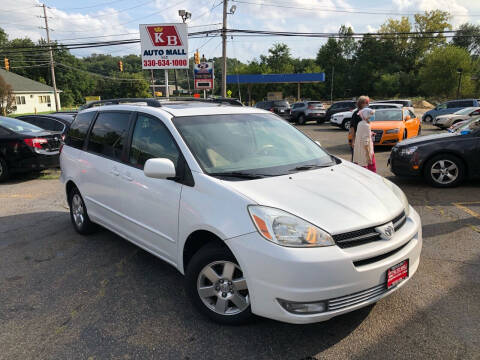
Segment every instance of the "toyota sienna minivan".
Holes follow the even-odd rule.
[[[374,303],[405,285],[418,268],[422,244],[421,221],[404,194],[395,184],[365,169],[329,154],[317,143],[271,112],[254,108],[229,106],[191,101],[160,102],[158,107],[136,104],[102,106],[81,111],[73,123],[61,152],[61,168],[73,226],[80,234],[89,234],[99,224],[169,263],[185,276],[186,292],[199,311],[218,322],[226,324],[242,323],[257,315],[290,323],[309,323],[323,321]]]

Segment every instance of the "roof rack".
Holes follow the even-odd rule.
[[[169,98],[121,98],[104,100],[94,101],[84,105],[80,106],[79,111],[99,106],[114,105],[137,103],[146,103],[147,106],[156,107],[162,107],[162,105],[166,105],[171,102],[188,102],[190,101],[222,104],[227,105],[240,106],[244,106],[238,99],[232,98],[210,98],[202,99],[204,98],[184,97],[171,97]]]

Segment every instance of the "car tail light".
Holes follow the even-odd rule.
[[[26,144],[28,146],[33,148],[42,149],[42,144],[46,144],[48,141],[47,139],[43,138],[26,138],[28,139],[24,139],[24,141]]]
[[[269,111],[274,112],[274,108],[270,108]]]
[[[312,110],[316,108],[315,107],[311,105],[307,107],[309,108],[308,109]]]

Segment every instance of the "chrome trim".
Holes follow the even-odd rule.
[[[341,243],[345,242],[356,241],[371,238],[376,237],[380,235],[381,234],[377,232],[373,232],[371,233],[370,233],[352,238],[349,238],[341,240],[337,240],[336,243]]]
[[[384,294],[388,291],[385,284],[381,284],[374,287],[352,294],[347,295],[345,296],[327,300],[328,311],[338,310],[350,307],[362,302],[370,300]]]

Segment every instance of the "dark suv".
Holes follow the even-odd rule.
[[[348,101],[339,101],[334,103],[327,109],[325,117],[325,121],[329,121],[332,115],[341,112],[350,111],[355,109],[356,107],[356,102],[351,100],[346,100]]]
[[[284,100],[273,100],[271,101],[261,101],[256,104],[255,107],[258,108],[270,111],[286,119],[290,119],[290,110],[291,112],[290,106],[288,102]]]

